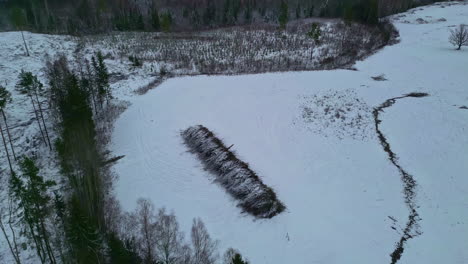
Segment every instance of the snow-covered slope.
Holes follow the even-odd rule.
[[[128,63],[115,58],[106,59],[106,63],[112,73],[123,73],[124,79],[116,79],[112,86],[116,98],[130,101],[132,105],[117,122],[112,147],[115,155],[127,155],[114,167],[120,178],[116,185],[116,193],[126,210],[134,209],[138,197],[148,197],[158,206],[174,210],[185,232],[189,231],[192,217],[201,217],[214,238],[219,239],[221,248],[236,247],[255,264],[312,263],[390,263],[390,256],[402,236],[410,213],[405,202],[399,171],[390,161],[377,136],[372,110],[387,100],[412,92],[426,92],[429,97],[400,99],[379,113],[380,128],[397,157],[397,164],[412,176],[417,183],[414,204],[420,219],[410,234],[420,230],[422,234],[406,241],[400,263],[468,263],[468,178],[468,109],[468,68],[468,47],[456,52],[448,43],[449,29],[461,23],[468,24],[468,3],[451,2],[415,9],[393,17],[401,35],[401,43],[384,50],[356,65],[357,71],[346,70],[268,74],[244,76],[192,77],[172,79],[144,96],[136,96],[133,91],[153,80],[152,72],[144,69],[129,69]],[[24,33],[32,55],[25,58],[20,32],[0,33],[0,82],[13,94],[13,102],[7,106],[6,112],[17,154],[38,155],[41,171],[54,180],[59,175],[54,156],[39,140],[39,133],[28,98],[14,89],[20,69],[37,73],[41,82],[46,82],[42,69],[47,58],[63,52],[71,59],[77,54],[91,56],[93,46],[78,53],[80,42],[72,37]],[[203,165],[183,146],[180,131],[196,124],[205,125],[235,151],[238,157],[249,164],[267,186],[272,186],[287,207],[287,211],[269,220],[255,220],[242,212],[220,186],[212,183],[214,177],[203,170]],[[8,166],[2,149],[0,155],[0,199],[5,201]],[[0,235],[0,263],[12,263],[7,245]],[[23,263],[39,263],[32,251],[23,253]],[[376,81],[371,78],[385,73],[386,81]],[[48,125],[53,137],[53,128],[49,118]]]
[[[468,7],[467,3],[451,5],[441,4],[419,8],[397,16],[395,23],[401,34],[401,42],[384,50],[356,65],[357,71],[342,70],[251,75],[246,76],[190,77],[172,79],[143,96],[130,97],[132,105],[117,121],[112,146],[115,155],[126,155],[115,167],[120,177],[115,192],[126,210],[134,209],[138,197],[149,197],[156,205],[174,209],[184,230],[189,230],[192,217],[202,217],[212,236],[221,240],[221,248],[236,247],[255,264],[312,263],[391,263],[390,255],[403,235],[409,213],[404,197],[399,171],[389,160],[376,135],[372,110],[389,99],[413,92],[429,93],[429,97],[400,99],[380,113],[380,128],[398,159],[398,164],[417,181],[415,202],[420,219],[417,223],[421,233],[406,242],[400,263],[468,263],[468,177],[468,111],[459,107],[468,105],[468,48],[456,52],[448,43],[449,28],[468,21]],[[196,124],[204,125],[218,135],[228,145],[261,176],[264,183],[274,188],[288,210],[270,220],[255,220],[250,216],[241,214],[235,203],[221,187],[212,183],[213,178],[181,142],[180,131]],[[376,81],[370,77],[385,74],[386,81]]]

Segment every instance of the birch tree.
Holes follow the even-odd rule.
[[[193,220],[191,231],[191,238],[193,250],[193,264],[214,264],[218,260],[217,247],[218,242],[212,240],[204,224],[201,219],[197,218]]]
[[[155,226],[156,238],[157,236],[156,245],[156,261],[162,264],[176,264],[180,263],[183,258],[183,233],[179,231],[179,226],[175,216],[173,213],[167,214],[164,208],[159,210]]]
[[[137,203],[137,208],[136,215],[138,219],[138,224],[140,228],[140,239],[139,244],[140,244],[142,256],[145,263],[149,264],[155,262],[155,246],[157,238],[154,236],[156,235],[154,227],[155,227],[155,218],[154,207],[152,203],[148,200],[144,199],[139,199]]]

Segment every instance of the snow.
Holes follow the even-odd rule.
[[[390,263],[390,256],[400,238],[408,216],[408,210],[404,202],[400,176],[379,143],[373,126],[372,109],[388,99],[412,92],[427,92],[430,97],[401,99],[380,114],[381,128],[403,168],[414,176],[417,183],[417,203],[422,235],[408,240],[400,263],[468,263],[468,179],[465,174],[468,169],[468,110],[459,108],[468,105],[468,47],[456,52],[448,43],[449,29],[463,23],[468,25],[468,2],[449,2],[415,9],[392,17],[401,35],[401,43],[386,48],[356,65],[357,71],[345,70],[275,73],[239,76],[201,76],[170,79],[141,97],[133,92],[155,79],[150,68],[130,69],[129,65],[113,58],[106,59],[109,70],[129,77],[111,84],[117,99],[130,101],[131,105],[116,122],[111,148],[115,155],[126,155],[113,167],[119,176],[115,191],[125,210],[134,210],[138,197],[149,198],[158,206],[174,210],[183,230],[187,233],[194,217],[202,217],[212,237],[220,240],[220,249],[237,248],[255,264],[312,263]],[[47,83],[41,71],[47,58],[62,52],[71,58],[81,42],[73,37],[24,33],[33,56],[25,57],[19,32],[0,33],[0,81],[13,94],[13,101],[5,110],[11,127],[17,154],[38,154],[40,171],[52,178],[59,175],[54,155],[37,138],[38,130],[28,98],[14,90],[16,79],[21,69],[38,73],[41,81]],[[214,178],[184,145],[179,132],[200,123],[212,131],[229,147],[258,174],[266,185],[272,187],[288,210],[269,220],[257,220],[241,211],[223,188],[213,182]],[[6,243],[0,235],[0,259],[6,263],[12,262]],[[23,263],[39,263],[32,252],[23,252]],[[0,161],[2,176],[8,173],[6,158],[1,150]],[[1,177],[0,200],[6,196],[5,177]],[[92,48],[86,47],[78,56],[90,58]],[[385,74],[386,81],[376,81],[371,78]]]
[[[468,263],[468,227],[468,180],[464,174],[468,169],[467,111],[458,107],[468,104],[468,50],[456,51],[448,43],[449,28],[468,21],[468,5],[461,3],[453,5],[438,4],[409,11],[395,23],[401,34],[400,42],[355,65],[357,71],[344,70],[282,73],[239,76],[202,76],[171,79],[145,95],[130,98],[132,105],[116,122],[111,148],[116,155],[127,155],[114,166],[120,177],[116,186],[116,194],[125,209],[133,210],[139,197],[149,198],[158,206],[174,209],[183,230],[189,230],[192,218],[201,216],[212,236],[221,241],[220,248],[236,247],[254,263],[390,263],[390,257],[407,221],[408,211],[404,203],[400,176],[367,125],[351,126],[341,119],[313,120],[303,118],[304,108],[314,96],[322,97],[329,105],[343,107],[342,97],[371,107],[352,107],[344,118],[353,118],[364,110],[362,124],[373,123],[370,111],[388,99],[412,92],[427,92],[430,97],[401,99],[381,114],[381,128],[399,158],[399,162],[417,181],[417,201],[422,235],[408,240],[400,263]],[[264,183],[272,187],[287,207],[287,211],[269,220],[255,220],[241,211],[221,187],[213,183],[214,176],[203,170],[203,166],[184,146],[179,131],[198,124],[206,126],[228,145],[261,176]],[[388,81],[375,81],[370,77],[384,74]],[[316,111],[326,111],[317,104],[309,106]],[[430,23],[417,23],[419,17],[427,18]]]

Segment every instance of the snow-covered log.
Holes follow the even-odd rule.
[[[271,218],[285,210],[285,206],[278,199],[273,189],[264,184],[255,172],[250,169],[247,163],[240,160],[212,132],[202,125],[190,127],[181,133],[185,143],[192,153],[196,154],[204,166],[206,170],[212,173],[216,176],[216,182],[223,186],[228,193],[238,201],[238,206],[248,213],[258,218]]]

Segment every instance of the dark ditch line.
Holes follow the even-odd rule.
[[[404,187],[403,191],[405,202],[409,210],[409,216],[401,238],[396,244],[394,251],[390,254],[391,258],[391,264],[396,264],[400,259],[404,251],[405,243],[410,239],[422,234],[419,229],[420,227],[418,222],[421,220],[417,211],[417,206],[415,203],[417,183],[412,175],[405,171],[398,162],[398,157],[392,150],[390,144],[380,129],[380,123],[383,121],[379,119],[379,114],[385,110],[383,109],[390,107],[395,104],[397,100],[410,97],[419,98],[428,96],[430,94],[424,93],[412,93],[389,99],[379,106],[373,109],[373,113],[375,124],[375,128],[380,142],[385,152],[387,153],[392,164],[399,170]]]
[[[278,199],[273,189],[264,184],[257,174],[249,168],[249,165],[237,158],[235,154],[230,149],[232,147],[226,147],[221,140],[214,135],[210,130],[203,126],[197,125],[180,132],[185,144],[193,154],[196,154],[198,158],[203,164],[205,169],[216,176],[215,182],[219,183],[232,197],[238,201],[238,205],[244,212],[248,213],[257,218],[271,218],[284,211],[286,208],[282,202]]]

